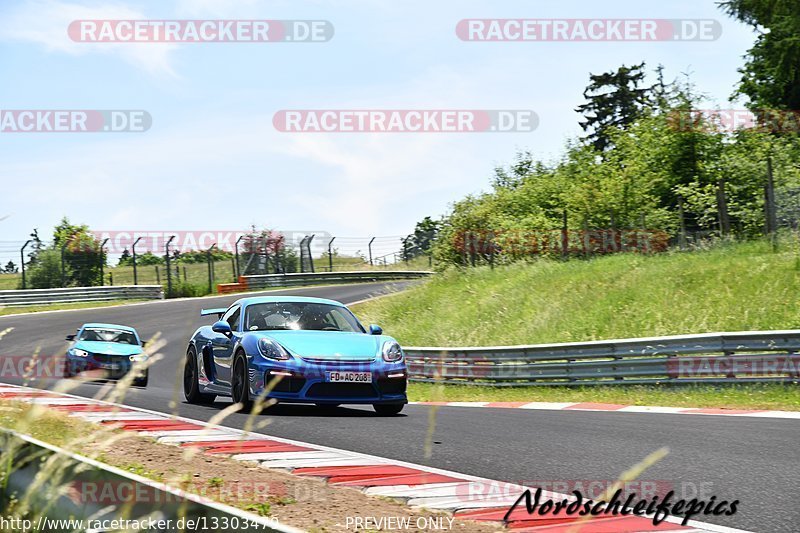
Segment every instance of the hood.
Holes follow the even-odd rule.
[[[92,353],[125,356],[133,355],[142,353],[143,351],[142,347],[138,345],[132,345],[120,343],[97,341],[79,341],[75,343],[74,348],[84,350]]]
[[[259,336],[271,338],[280,344],[291,353],[302,358],[338,361],[360,361],[373,360],[377,355],[382,344],[387,338],[383,336],[377,336],[360,333],[320,331],[302,331],[279,330],[277,331],[261,332]]]

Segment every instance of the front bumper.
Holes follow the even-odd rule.
[[[373,361],[357,362],[331,361],[310,361],[296,358],[286,361],[267,361],[260,357],[250,360],[249,371],[250,391],[253,398],[261,396],[287,402],[326,404],[407,404],[406,388],[407,382],[407,372],[404,360],[398,363],[388,363],[379,358]],[[331,382],[327,380],[328,372],[371,372],[372,382]]]
[[[94,376],[109,379],[120,379],[130,372],[133,365],[128,356],[106,356],[95,354],[90,355],[86,357],[80,357],[67,354],[64,372],[64,377],[73,377],[85,372],[90,373]]]

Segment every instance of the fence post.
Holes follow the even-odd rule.
[[[157,284],[161,284],[160,271],[158,265],[155,265],[155,270],[157,282]]]
[[[315,273],[314,261],[312,252],[311,251],[311,243],[313,240],[316,234],[312,234],[309,238],[307,244],[308,253],[310,266],[311,268],[311,273]]]
[[[22,281],[22,289],[26,289],[25,261],[24,256],[24,251],[27,246],[33,241],[27,240],[24,244],[20,250],[21,265]]]
[[[169,246],[176,236],[172,235],[168,240],[165,245],[165,255],[167,282],[167,298],[170,298],[172,295],[172,278],[170,265],[170,261]]]
[[[494,233],[489,231],[488,235],[489,253],[489,257],[490,269],[494,270],[494,253],[495,249],[494,240]]]
[[[372,244],[376,237],[372,237],[368,244],[369,257],[369,261],[370,265],[373,265]]]
[[[717,183],[717,199],[718,215],[720,231],[722,237],[727,237],[730,232],[730,222],[727,205],[725,189],[725,178],[720,178]]]
[[[235,243],[235,263],[233,275],[234,275],[234,282],[237,282],[240,275],[239,256],[238,247],[240,242],[246,235],[241,235]]]
[[[104,284],[104,270],[105,262],[104,247],[110,238],[105,238],[107,239],[103,240],[100,246],[100,268],[101,266],[100,274],[100,285],[103,286]]]
[[[329,242],[328,244],[329,272],[333,272],[332,248],[332,244],[334,241],[336,237],[332,237]]]
[[[777,221],[775,201],[774,181],[772,160],[771,155],[767,157],[767,182],[765,188],[765,208],[766,222],[765,226],[774,251],[777,246]]]
[[[214,276],[213,269],[213,262],[212,251],[216,246],[216,242],[208,248],[207,253],[208,280],[208,284],[209,294],[213,293],[213,280]]]
[[[65,287],[66,282],[65,271],[65,249],[67,245],[66,242],[61,248],[61,288]]]
[[[134,285],[138,285],[137,263],[136,262],[136,252],[135,248],[138,243],[142,238],[140,235],[135,241],[132,246],[132,257],[133,269]]]
[[[563,213],[562,236],[562,252],[561,250],[562,259],[566,259],[568,255],[568,217],[567,212],[565,209]]]
[[[683,250],[686,248],[686,230],[684,213],[683,200],[682,196],[678,196],[678,203],[680,223],[680,234],[679,241],[680,249]]]

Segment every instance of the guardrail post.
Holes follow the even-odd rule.
[[[138,243],[143,237],[139,236],[132,245],[132,253],[133,273],[134,285],[138,285],[137,267],[136,258],[136,252],[135,248]]]
[[[329,268],[329,272],[333,272],[332,248],[332,244],[334,241],[336,237],[332,237],[329,242],[328,245],[328,250]]]
[[[26,289],[26,281],[25,266],[24,251],[27,246],[33,241],[27,240],[24,244],[20,250],[21,265],[22,283],[22,289]]]
[[[374,237],[369,241],[368,245],[369,255],[369,261],[370,265],[373,265],[372,245],[375,239],[375,237]]]
[[[176,235],[172,235],[168,240],[165,245],[165,260],[166,264],[167,284],[167,298],[172,297],[172,280],[170,264],[170,260],[169,247],[171,243],[174,239]]]

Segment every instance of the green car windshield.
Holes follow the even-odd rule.
[[[273,302],[248,305],[246,310],[245,323],[245,331],[292,330],[305,330],[355,332],[363,333],[365,331],[354,315],[346,308],[329,304],[286,302]]]

